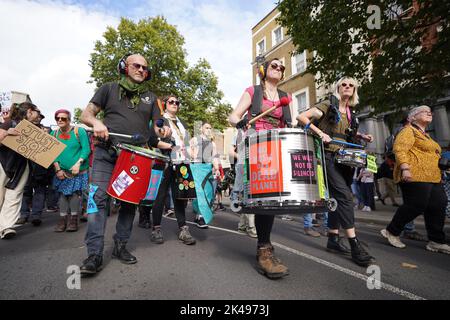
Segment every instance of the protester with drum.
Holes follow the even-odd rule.
[[[101,270],[103,260],[104,238],[107,214],[106,210],[107,190],[114,167],[118,157],[116,145],[120,143],[130,143],[140,146],[146,145],[150,137],[149,121],[153,120],[155,133],[161,137],[169,137],[171,133],[170,127],[156,128],[156,122],[161,116],[156,97],[145,85],[145,81],[150,79],[150,73],[146,59],[139,54],[125,55],[118,63],[118,71],[122,77],[119,81],[107,83],[101,86],[95,94],[81,116],[81,121],[87,125],[93,127],[94,136],[100,140],[95,149],[92,171],[91,192],[90,196],[95,203],[97,212],[89,214],[87,231],[85,239],[89,257],[83,262],[81,273],[86,275],[93,274]],[[128,264],[136,263],[137,259],[127,251],[126,245],[130,237],[136,209],[135,204],[122,201],[116,226],[116,232],[114,239],[113,257],[117,258],[122,262]],[[132,141],[124,137],[112,136],[112,133],[119,133],[135,137]],[[104,111],[105,116],[103,122],[95,117],[100,111]]]
[[[287,94],[277,88],[284,75],[285,68],[279,59],[273,58],[264,63],[259,69],[259,76],[261,80],[261,85],[249,87],[244,92],[237,106],[229,117],[230,124],[240,129],[250,129],[249,122],[251,115],[266,111],[276,106],[280,106],[281,98],[292,100]],[[277,258],[273,255],[274,249],[270,240],[271,233],[274,221],[274,215],[255,215],[255,224],[258,238],[257,249],[257,268],[259,272],[272,279],[284,277],[289,274],[288,268]],[[254,127],[256,131],[285,127],[291,120],[291,113],[290,106],[285,106],[282,108],[277,108],[267,115],[257,120]],[[249,115],[241,119],[247,111]],[[255,107],[260,110],[255,112]]]
[[[177,97],[173,95],[169,95],[163,99],[163,104],[165,111],[163,116],[164,124],[171,127],[172,133],[172,138],[159,140],[158,147],[163,150],[167,150],[166,153],[170,154],[171,164],[164,169],[161,183],[159,187],[158,194],[152,208],[153,228],[151,236],[151,241],[161,245],[164,241],[161,229],[161,221],[166,198],[169,188],[171,188],[173,198],[175,214],[179,228],[178,239],[186,245],[194,245],[196,241],[189,231],[189,227],[186,224],[185,205],[187,200],[194,198],[196,193],[192,175],[189,169],[189,156],[187,153],[189,141],[189,136],[186,125],[177,115],[180,107],[180,103]]]
[[[336,211],[329,214],[328,226],[329,230],[327,246],[327,250],[341,254],[351,254],[353,262],[361,266],[367,266],[373,263],[375,259],[363,248],[355,233],[353,200],[351,186],[354,168],[336,162],[336,156],[341,146],[329,143],[335,140],[354,143],[358,139],[362,139],[368,142],[372,142],[374,138],[370,135],[358,133],[358,122],[352,109],[358,102],[357,82],[354,78],[344,77],[337,82],[334,94],[330,99],[330,104],[321,104],[302,113],[297,117],[298,121],[310,129],[320,137],[325,145],[326,172],[327,176],[330,196],[336,200],[338,204]],[[339,234],[340,226],[344,229],[351,247],[351,251],[343,244]]]

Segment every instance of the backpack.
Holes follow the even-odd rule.
[[[385,141],[385,151],[384,151],[386,156],[391,157],[394,161],[395,159],[394,153],[393,151],[393,147],[395,140],[395,139],[404,127],[400,127],[400,128],[395,129],[392,133]]]
[[[75,126],[71,128],[75,131],[74,132],[76,137],[79,144],[81,145],[79,134],[79,130],[78,126]],[[53,135],[56,139],[58,135],[60,129],[59,128],[53,132]]]

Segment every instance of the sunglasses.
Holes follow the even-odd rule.
[[[67,117],[55,117],[55,120],[58,121],[63,121],[65,122],[69,119]]]
[[[180,102],[175,100],[170,100],[166,102],[169,104],[179,106],[180,104]]]
[[[347,87],[347,86],[351,88],[355,87],[354,86],[354,85],[350,83],[351,84],[343,83],[340,85],[343,87]]]
[[[279,69],[283,74],[285,70],[285,67],[284,66],[280,64],[272,63],[271,66],[272,69],[277,70]]]
[[[135,69],[139,70],[141,67],[143,70],[144,71],[148,71],[148,67],[137,63],[133,63],[131,64]]]

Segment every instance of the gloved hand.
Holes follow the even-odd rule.
[[[247,117],[245,117],[237,123],[236,126],[237,129],[247,129],[248,123],[249,121]]]

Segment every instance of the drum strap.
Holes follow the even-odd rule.
[[[261,113],[264,96],[263,94],[263,90],[261,85],[257,85],[255,86],[254,87],[254,93],[251,106],[250,105],[249,120],[257,116],[257,115]],[[284,123],[290,126],[292,122],[292,119],[289,105],[282,107],[283,115],[283,119]],[[280,99],[283,97],[288,97],[287,93],[278,89],[278,94]]]

